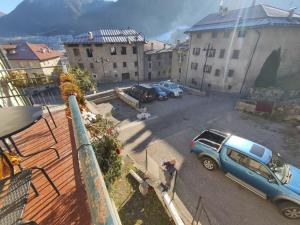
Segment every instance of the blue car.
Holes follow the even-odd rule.
[[[168,98],[168,97],[167,93],[162,90],[158,85],[153,85],[152,88],[153,86],[153,90],[155,97],[156,95],[156,99],[161,100],[167,100]]]
[[[300,169],[287,163],[280,155],[263,146],[249,140],[233,135],[214,130],[206,130],[192,140],[192,146],[191,151],[198,155],[201,159],[203,165],[206,169],[211,171],[220,168],[225,172],[226,176],[246,188],[265,199],[269,199],[276,204],[284,216],[291,219],[300,219]]]

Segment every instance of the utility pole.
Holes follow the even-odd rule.
[[[206,63],[207,63],[208,55],[210,52],[211,48],[211,44],[209,43],[207,48],[202,50],[206,51],[206,56],[204,65],[203,70],[202,78],[201,82],[201,86],[200,89],[202,90],[203,89],[203,85],[205,73]]]

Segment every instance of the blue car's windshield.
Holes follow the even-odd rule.
[[[179,87],[176,86],[178,85],[172,84],[170,86],[171,89],[175,89]]]
[[[158,92],[162,92],[161,88],[159,87],[154,87],[154,89]]]
[[[278,154],[273,153],[270,162],[267,164],[270,169],[275,175],[282,183],[286,183],[289,171],[288,165],[285,162]]]

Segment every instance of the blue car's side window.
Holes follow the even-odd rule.
[[[250,159],[249,158],[248,167],[248,168],[261,176],[267,179],[273,178],[273,176],[272,175],[264,165],[254,160]]]

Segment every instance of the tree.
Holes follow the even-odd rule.
[[[118,137],[118,133],[115,129],[112,122],[106,119],[98,117],[96,121],[92,124],[88,125],[88,128],[91,134],[94,138],[92,142],[93,148],[99,165],[104,176],[105,183],[109,188],[121,174],[121,165],[122,167],[121,158],[119,155],[121,151],[121,144],[117,137]]]
[[[83,93],[84,94],[85,94],[89,91],[95,88],[95,82],[91,77],[90,73],[88,71],[84,71],[79,68],[72,68],[70,71],[74,76],[76,80],[78,85]]]
[[[266,60],[262,67],[260,72],[258,76],[255,81],[255,86],[258,87],[268,87],[273,86],[276,84],[277,76],[278,69],[280,65],[280,58],[281,50],[280,48],[277,50],[272,51],[272,52]]]

